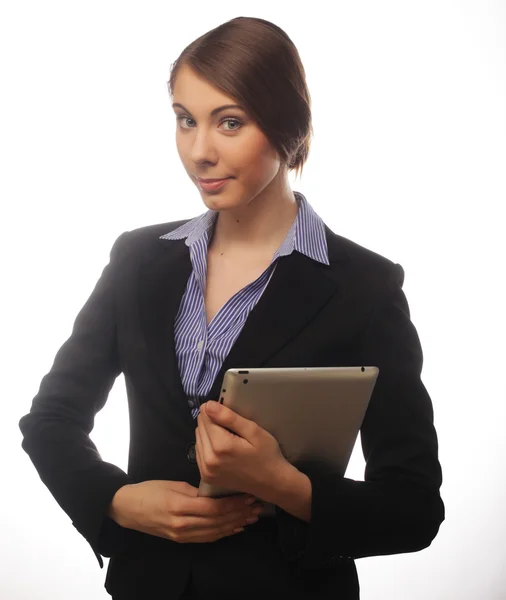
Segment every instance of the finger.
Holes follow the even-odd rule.
[[[176,536],[176,539],[170,535],[166,536],[180,543],[207,543],[216,541],[222,538],[231,536],[243,532],[245,528],[243,527],[226,526],[218,528],[213,527],[189,532],[180,536]]]
[[[210,529],[208,534],[205,534],[205,537],[202,538],[202,541],[216,541],[222,538],[232,536],[242,532],[245,530],[245,526],[236,527],[232,526]],[[197,543],[199,542],[199,538],[197,537],[193,540]]]
[[[197,464],[201,477],[204,478],[209,475],[207,471],[209,462],[214,455],[214,453],[210,438],[205,432],[204,426],[202,425],[196,429],[196,438],[197,442],[195,447]]]
[[[245,507],[233,512],[219,516],[205,517],[192,516],[178,517],[173,517],[167,525],[169,529],[178,534],[209,528],[234,528],[246,525],[248,520],[256,518],[257,514],[253,509]]]
[[[252,511],[244,513],[243,511],[224,516],[220,518],[208,518],[188,517],[184,519],[175,519],[169,524],[164,524],[158,534],[178,542],[198,541],[198,539],[208,539],[212,538],[217,539],[226,535],[231,535],[239,529],[244,528],[258,520],[258,516]]]
[[[203,431],[209,438],[213,438],[217,433],[225,429],[217,423],[215,423],[206,413],[204,409],[199,415],[200,421],[201,426]]]
[[[207,418],[201,413],[198,418],[198,443],[202,462],[207,457],[209,457],[212,451],[212,447],[208,430],[208,428],[211,424],[208,418]]]
[[[211,422],[229,430],[247,441],[252,442],[258,429],[258,425],[253,421],[245,418],[229,408],[215,401],[208,401],[203,406],[206,415],[211,421]]]
[[[204,410],[202,417],[202,422],[204,426],[204,436],[206,434],[209,441],[210,448],[215,452],[221,448],[228,447],[230,443],[234,444],[242,441],[235,433],[222,425],[213,421],[210,417],[206,415]]]
[[[184,516],[211,517],[216,517],[228,514],[245,509],[248,510],[255,501],[254,497],[245,494],[241,494],[222,498],[199,497],[193,498],[185,498],[184,511],[175,513]]]
[[[201,451],[202,445],[201,436],[200,434],[201,430],[201,426],[196,428],[195,433],[196,442],[195,446],[197,466],[202,477],[203,467],[204,467],[203,462],[202,449]]]
[[[231,448],[230,444],[235,442],[238,439],[236,435],[213,423],[209,418],[202,414],[200,422],[199,433],[199,467],[202,477],[209,476],[209,470],[213,463],[215,463],[217,454],[226,448]]]
[[[197,497],[198,493],[198,488],[184,481],[167,481],[163,480],[169,490],[174,491],[178,493],[192,497]]]

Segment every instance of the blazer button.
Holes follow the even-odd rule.
[[[186,448],[187,452],[187,457],[188,461],[192,463],[196,463],[197,462],[196,458],[196,454],[195,443],[194,444],[193,442],[188,444]]]

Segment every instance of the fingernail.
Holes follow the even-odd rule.
[[[258,517],[250,517],[245,520],[245,522],[248,524],[252,524],[258,521],[259,520]]]
[[[240,527],[242,528],[238,528],[234,530],[234,533],[238,533],[244,531],[244,527]]]
[[[250,505],[254,503],[256,499],[255,497],[248,497],[245,502],[246,502],[246,505]]]

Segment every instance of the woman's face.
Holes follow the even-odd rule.
[[[236,107],[219,110],[222,106],[238,104],[235,99],[224,94],[198,75],[188,66],[184,65],[178,72],[173,89],[173,106],[176,116],[176,141],[178,153],[186,171],[199,190],[206,207],[215,210],[237,208],[248,204],[263,192],[276,177],[280,171],[280,162],[277,153],[265,135],[244,110]],[[207,191],[202,188],[197,178],[210,179],[230,178],[220,189]],[[275,182],[271,187],[276,187]]]

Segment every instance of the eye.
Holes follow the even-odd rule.
[[[222,120],[219,124],[227,123],[236,124],[236,126],[231,128],[225,128],[225,131],[235,131],[239,129],[243,124],[239,119],[230,117]],[[186,122],[190,121],[195,122],[192,118],[185,115],[180,115],[176,117],[181,129],[192,129],[194,126],[183,126],[182,124],[185,120]]]
[[[238,125],[239,126],[232,129],[225,129],[228,131],[233,131],[240,128],[242,125],[242,124],[238,119],[232,118],[227,118],[222,121],[222,123],[228,122],[229,123],[237,123]]]
[[[183,129],[187,129],[187,127],[183,127],[181,123],[186,120],[194,121],[191,118],[184,115],[180,115],[177,117],[177,121],[180,123],[180,127]]]

